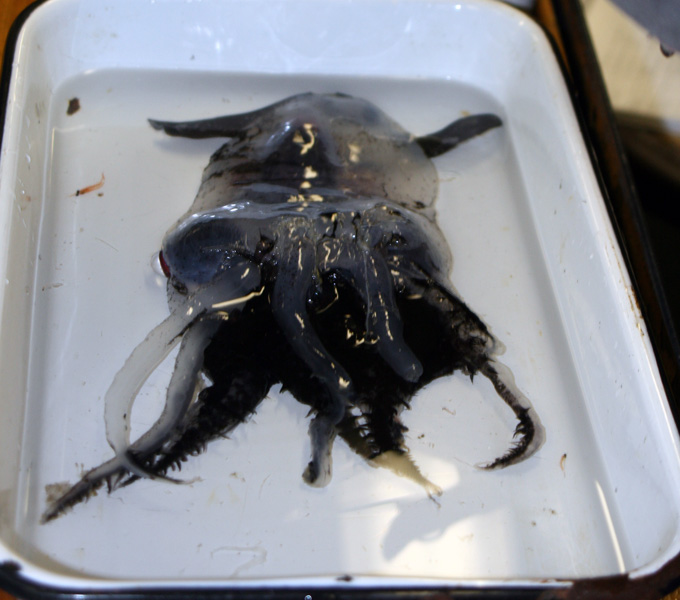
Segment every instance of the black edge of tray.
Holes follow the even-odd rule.
[[[584,17],[577,0],[551,0],[555,10],[563,47],[569,67],[573,98],[584,128],[584,133],[602,189],[609,213],[631,277],[638,306],[647,326],[676,426],[680,424],[680,346],[645,223],[642,206],[624,149]]]
[[[265,585],[258,588],[237,588],[227,589],[216,587],[161,589],[147,588],[108,590],[74,590],[53,588],[32,582],[21,575],[18,564],[0,564],[0,586],[23,600],[73,600],[77,599],[98,600],[173,600],[189,599],[196,600],[449,600],[556,600],[561,597],[560,592],[549,588],[532,586],[512,587],[468,587],[454,588],[443,586],[439,588],[371,588],[349,587],[347,581],[339,582],[338,587],[328,588],[309,587],[271,588]]]
[[[16,18],[9,30],[5,45],[0,78],[0,147],[2,146],[2,142],[9,96],[9,90],[12,73],[12,67],[19,35],[20,32],[25,22],[35,9],[47,0],[36,0],[22,11]]]

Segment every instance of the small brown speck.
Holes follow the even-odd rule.
[[[560,467],[563,472],[565,472],[565,467],[566,463],[567,455],[568,454],[564,453],[561,458],[560,461]]]
[[[68,101],[67,115],[70,116],[74,114],[79,110],[80,110],[80,102],[78,98],[74,97]]]

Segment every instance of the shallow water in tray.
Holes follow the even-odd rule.
[[[612,496],[593,438],[574,367],[507,128],[495,130],[436,160],[441,179],[437,218],[454,255],[453,283],[460,294],[507,348],[503,358],[544,421],[548,441],[536,456],[517,466],[496,472],[479,471],[474,464],[492,459],[507,450],[516,422],[483,378],[471,382],[461,374],[435,382],[415,398],[412,410],[404,414],[410,450],[424,473],[445,491],[435,503],[413,482],[366,464],[340,441],[335,442],[333,481],[324,489],[309,488],[300,479],[309,454],[306,410],[291,397],[273,390],[253,419],[188,463],[180,474],[190,485],[143,481],[110,496],[102,493],[47,526],[38,525],[48,485],[77,479],[82,472],[111,456],[104,433],[104,393],[131,350],[167,313],[164,278],[151,266],[163,234],[192,203],[206,161],[222,141],[170,138],[149,128],[146,118],[185,120],[251,110],[300,91],[343,92],[369,99],[417,135],[436,130],[464,114],[491,111],[507,117],[491,97],[451,82],[226,76],[204,73],[111,71],[93,73],[67,82],[55,93],[50,109],[53,136],[46,185],[35,290],[27,412],[18,529],[35,561],[66,573],[119,578],[173,580],[360,575],[423,579],[472,578],[578,577],[623,571],[630,554],[609,501]],[[173,364],[167,360],[144,387],[133,413],[134,434],[144,432],[158,414]],[[69,99],[78,98],[80,109],[68,116]],[[77,196],[76,191],[103,182],[102,186]]]

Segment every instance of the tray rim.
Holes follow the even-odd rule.
[[[632,286],[632,299],[646,326],[668,404],[676,431],[680,430],[680,338],[673,321],[642,215],[642,208],[621,139],[611,103],[582,8],[577,0],[537,0],[536,14],[551,43],[568,86],[572,102],[585,143]],[[642,568],[616,576],[576,579],[568,597],[580,598],[594,593],[611,595],[617,598],[659,598],[677,589],[680,576],[680,552],[653,571]]]

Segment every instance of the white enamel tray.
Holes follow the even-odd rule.
[[[520,11],[493,1],[294,0],[51,0],[38,7],[23,25],[14,54],[0,164],[0,567],[18,569],[18,577],[50,590],[105,591],[188,588],[318,590],[323,588],[566,587],[574,580],[620,574],[636,577],[653,572],[680,552],[680,467],[678,439],[649,341],[558,65],[542,31]],[[404,416],[408,446],[424,473],[445,491],[435,503],[413,482],[368,465],[339,440],[335,443],[333,480],[327,488],[311,489],[300,478],[309,456],[307,409],[274,389],[252,420],[187,463],[181,474],[188,486],[146,480],[110,495],[103,492],[52,523],[39,524],[48,485],[71,481],[112,455],[105,436],[103,395],[129,353],[168,312],[163,277],[151,266],[164,233],[191,204],[209,156],[223,141],[168,138],[148,127],[147,118],[186,120],[250,110],[302,91],[344,92],[371,100],[416,135],[433,131],[466,113],[496,112],[504,125],[435,160],[441,180],[437,212],[454,257],[452,279],[457,291],[507,347],[502,358],[541,416],[548,439],[536,456],[504,471],[484,472],[473,466],[504,453],[516,422],[487,382],[457,374],[425,388]],[[167,362],[144,387],[132,418],[138,434],[150,426],[162,403],[173,363]],[[103,180],[102,188],[80,196],[74,192]],[[72,98],[79,99],[80,110],[66,114]]]

